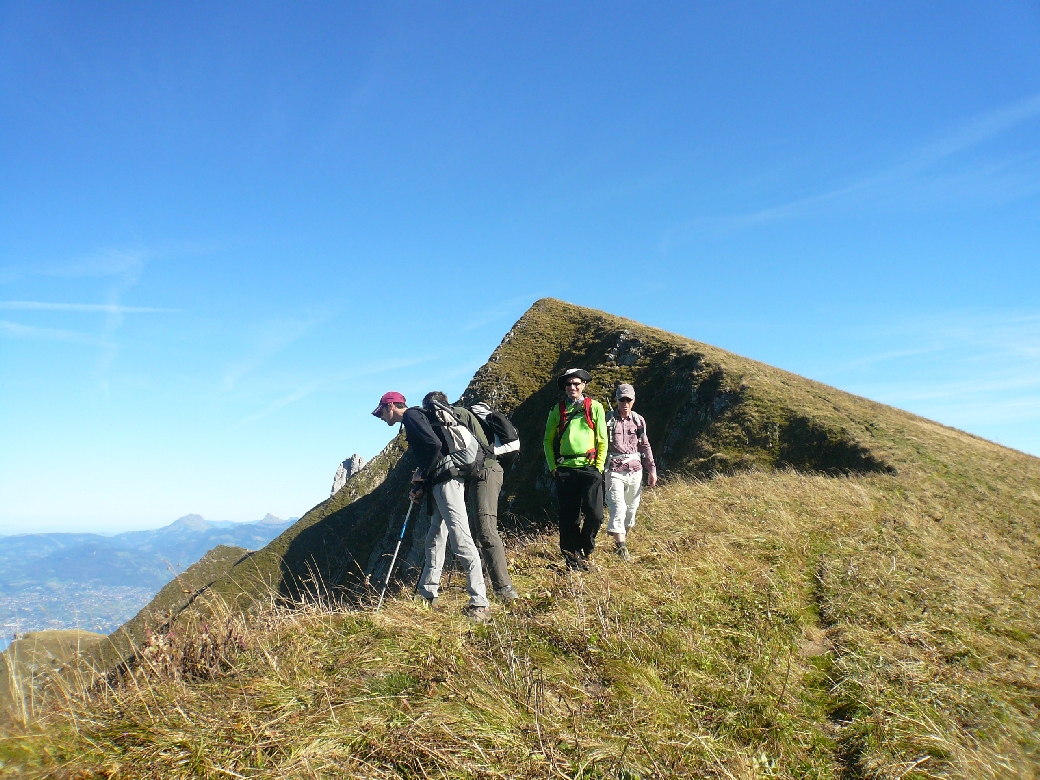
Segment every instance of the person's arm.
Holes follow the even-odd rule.
[[[416,461],[419,469],[424,479],[428,477],[441,455],[441,443],[439,439],[423,413],[416,409],[409,409],[402,420],[409,440],[409,449],[416,449]]]
[[[654,487],[657,482],[657,475],[656,466],[651,447],[646,432],[646,427],[645,418],[643,418],[643,430],[642,434],[637,441],[637,450],[641,453],[647,473],[647,483],[649,487]]]
[[[559,409],[558,405],[554,405],[548,416],[543,441],[543,448],[548,467],[550,472],[554,472],[557,467],[553,445],[556,433],[560,420]]]
[[[595,464],[596,468],[602,473],[604,470],[608,449],[608,434],[604,409],[600,402],[595,402],[592,407],[593,417],[593,422],[595,426],[596,457]]]

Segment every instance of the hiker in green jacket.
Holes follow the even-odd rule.
[[[586,570],[604,514],[604,492],[603,471],[607,453],[608,439],[603,404],[584,396],[584,388],[592,376],[582,369],[573,368],[565,371],[556,381],[564,397],[550,412],[547,420],[543,445],[549,470],[554,476],[559,507],[560,547],[568,567],[574,570]]]

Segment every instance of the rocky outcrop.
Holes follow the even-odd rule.
[[[355,453],[349,458],[340,463],[337,469],[330,495],[334,495],[346,484],[347,480],[363,468],[366,462],[361,456]]]

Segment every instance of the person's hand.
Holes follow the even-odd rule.
[[[422,486],[418,486],[409,491],[409,496],[410,500],[414,503],[418,503],[422,499],[424,492]]]
[[[648,488],[652,488],[656,486],[658,482],[658,478],[656,472],[651,472],[648,477],[647,484]]]

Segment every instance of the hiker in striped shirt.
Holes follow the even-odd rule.
[[[620,384],[615,393],[618,409],[607,416],[608,448],[605,477],[606,497],[610,518],[607,529],[608,534],[615,539],[615,552],[625,562],[632,560],[626,542],[627,534],[634,525],[637,510],[640,503],[644,465],[647,473],[647,486],[653,488],[657,483],[656,467],[651,447],[647,438],[645,420],[632,410],[635,400],[634,387],[630,384]]]

